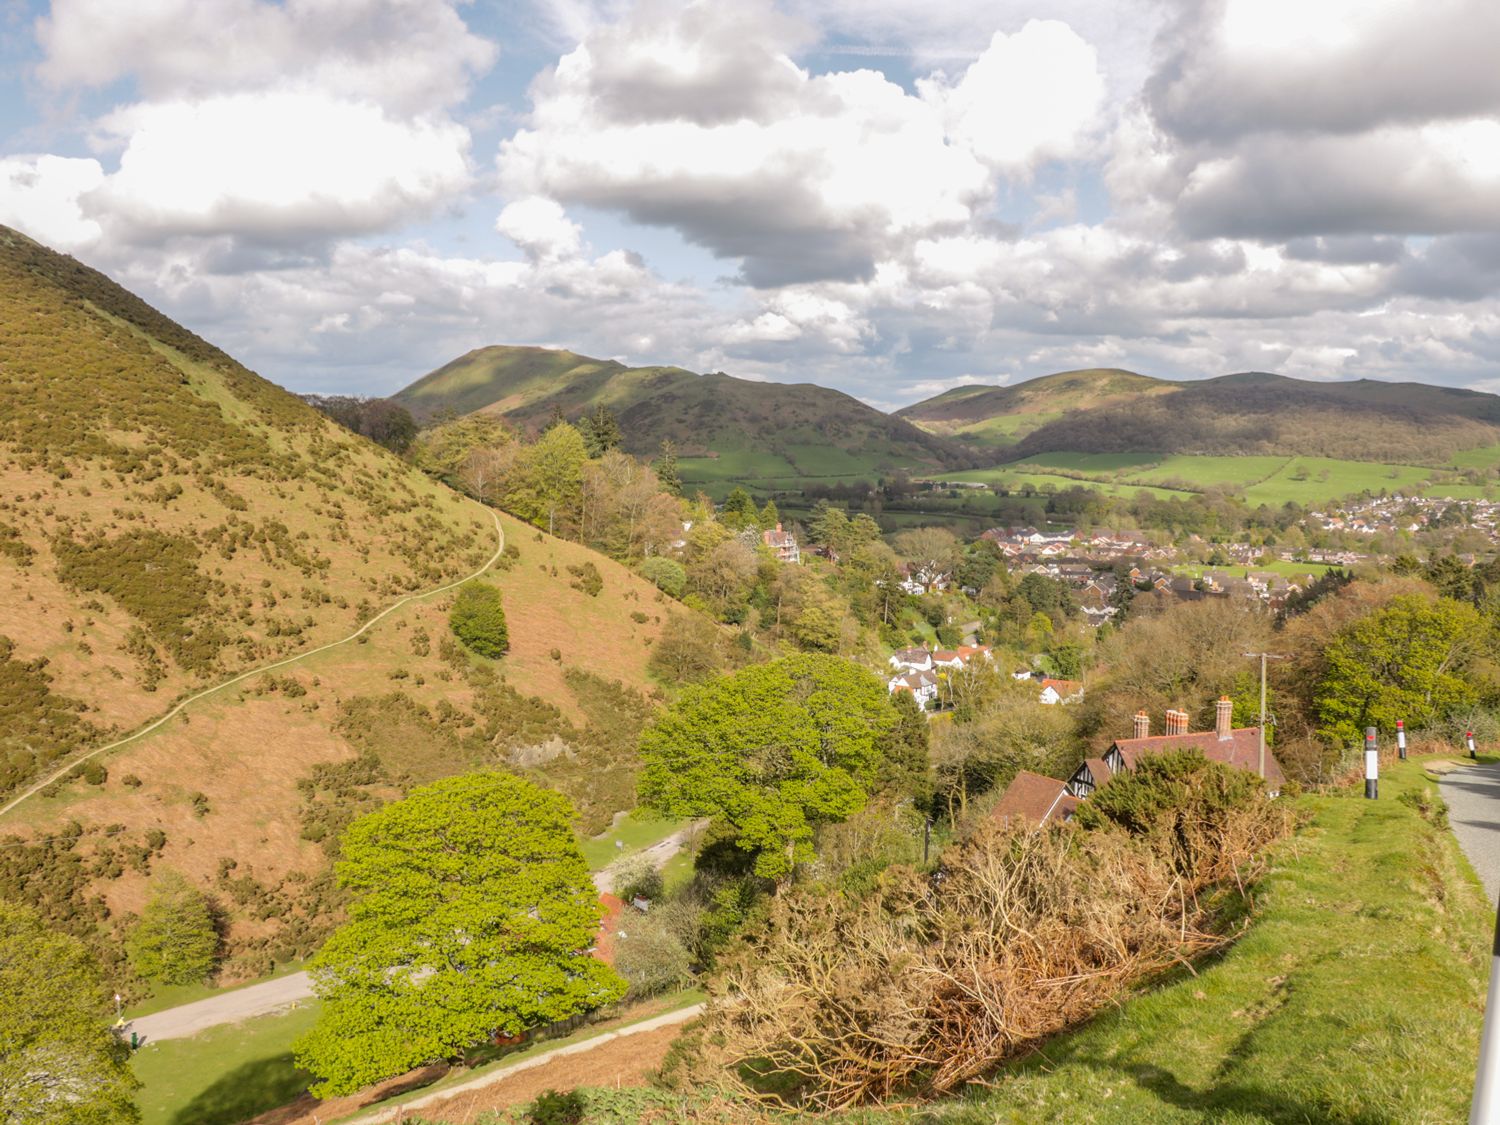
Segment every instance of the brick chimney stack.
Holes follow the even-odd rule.
[[[1215,730],[1219,740],[1227,740],[1231,737],[1233,704],[1227,696],[1221,696],[1216,705],[1216,717]]]
[[[1165,733],[1169,736],[1187,734],[1188,716],[1186,712],[1175,708],[1166,711],[1166,729]]]
[[[1133,738],[1140,739],[1149,737],[1150,729],[1150,721],[1148,713],[1142,708],[1134,715],[1133,730]]]

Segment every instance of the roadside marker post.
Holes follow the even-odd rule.
[[[1471,729],[1466,732],[1466,740],[1467,746],[1471,759],[1477,760],[1477,756],[1474,736]]]
[[[1365,733],[1364,750],[1365,772],[1365,798],[1374,800],[1378,798],[1378,753],[1376,745],[1376,727],[1367,727]]]
[[[1492,958],[1475,1086],[1469,1121],[1471,1125],[1497,1125],[1500,1121],[1500,1010],[1500,953],[1500,912],[1497,912],[1496,932],[1492,947]]]
[[[1398,756],[1400,760],[1407,760],[1406,734],[1404,728],[1404,720],[1397,720],[1396,725],[1396,732],[1398,751]]]

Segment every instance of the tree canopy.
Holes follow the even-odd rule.
[[[186,984],[203,980],[212,971],[219,942],[208,898],[177,872],[167,872],[159,878],[139,921],[129,933],[126,943],[132,965],[140,975],[150,980],[168,984]]]
[[[468,648],[482,656],[497,659],[509,649],[508,629],[499,590],[493,586],[472,580],[460,587],[449,616],[450,626],[453,632]]]
[[[0,1054],[0,1114],[5,1121],[38,1125],[115,1125],[140,1119],[131,1097],[138,1084],[128,1069],[128,1051],[109,1030],[110,1004],[93,958],[78,940],[47,930],[30,910],[0,898]]]
[[[1324,653],[1324,671],[1314,701],[1322,735],[1330,741],[1347,744],[1356,741],[1368,724],[1391,731],[1399,718],[1416,727],[1478,701],[1480,690],[1472,674],[1489,641],[1484,621],[1473,607],[1445,598],[1431,599],[1414,594],[1395,597],[1383,608],[1361,618],[1337,634]]]
[[[353,822],[345,834],[336,871],[340,885],[354,893],[349,919],[330,939],[311,965],[315,990],[325,1003],[317,1024],[294,1045],[298,1064],[321,1078],[312,1091],[319,1097],[343,1094],[427,1062],[449,1057],[498,1033],[510,1035],[609,1003],[623,995],[626,986],[608,966],[588,954],[601,916],[597,895],[571,829],[572,810],[564,797],[515,776],[487,771],[450,778],[413,790],[407,797]]]
[[[715,815],[734,827],[740,847],[757,853],[755,871],[768,878],[785,878],[797,863],[811,859],[814,826],[840,820],[861,809],[882,765],[884,740],[898,720],[884,686],[866,669],[832,656],[802,653],[748,669],[690,690],[642,736],[640,794],[646,804],[674,815]]]

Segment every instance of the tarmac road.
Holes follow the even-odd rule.
[[[1440,776],[1440,790],[1449,807],[1449,820],[1456,837],[1479,876],[1491,901],[1500,900],[1500,763],[1462,765]]]

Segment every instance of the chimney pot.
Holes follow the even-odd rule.
[[[1149,714],[1142,708],[1134,715],[1133,732],[1133,737],[1138,739],[1149,737],[1150,725]]]
[[[1166,735],[1179,735],[1187,733],[1187,712],[1174,708],[1166,711]]]
[[[1222,696],[1216,703],[1216,719],[1215,730],[1219,740],[1227,740],[1231,737],[1233,705],[1232,701],[1226,696]]]

